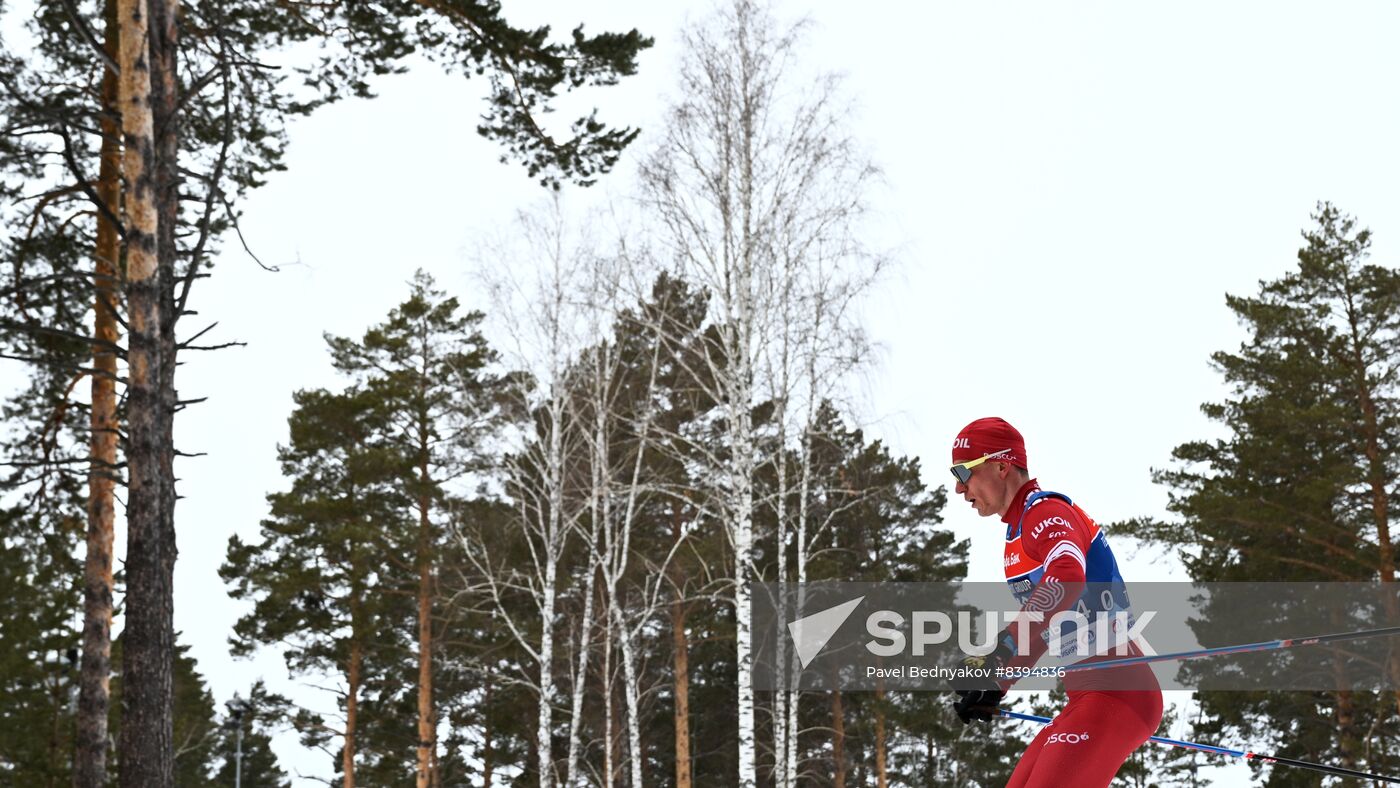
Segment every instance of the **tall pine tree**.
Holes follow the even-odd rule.
[[[435,288],[433,278],[420,270],[412,281],[410,298],[392,310],[386,321],[369,329],[359,341],[337,337],[327,337],[337,369],[355,380],[375,400],[384,420],[383,444],[402,463],[395,487],[407,503],[414,530],[412,545],[404,554],[413,556],[413,593],[416,600],[416,658],[417,788],[427,788],[436,772],[439,709],[434,695],[436,640],[443,627],[439,577],[446,548],[453,498],[472,492],[471,475],[484,469],[492,442],[501,428],[507,379],[493,372],[496,357],[478,328],[484,316],[478,312],[461,312],[458,302]]]
[[[1319,203],[1295,268],[1276,280],[1261,282],[1256,296],[1227,296],[1227,304],[1250,334],[1236,352],[1217,351],[1211,358],[1231,390],[1226,400],[1201,406],[1204,413],[1227,430],[1224,439],[1189,441],[1173,450],[1174,467],[1156,473],[1156,481],[1171,488],[1169,509],[1185,522],[1134,521],[1125,530],[1156,543],[1177,547],[1189,574],[1197,581],[1395,582],[1395,544],[1390,523],[1400,459],[1400,271],[1368,262],[1371,233],[1329,203]],[[1399,692],[1383,704],[1372,694],[1341,689],[1323,693],[1202,693],[1205,733],[1248,737],[1259,730],[1276,732],[1283,755],[1385,772],[1400,754],[1392,743],[1400,739]],[[1270,785],[1316,784],[1309,776],[1275,770]],[[1400,665],[1394,656],[1377,670],[1388,671],[1391,686],[1400,686]],[[1203,632],[1201,637],[1227,643],[1228,632]],[[1200,676],[1212,674],[1211,662],[1190,666]],[[1332,663],[1337,679],[1346,682],[1345,667]],[[1394,604],[1384,615],[1400,621]],[[1287,654],[1270,657],[1281,665]]]
[[[295,394],[297,408],[289,419],[290,442],[278,451],[284,473],[291,481],[291,490],[268,495],[271,513],[262,524],[262,541],[246,545],[237,535],[230,539],[227,561],[220,571],[235,598],[252,600],[254,608],[238,621],[234,635],[235,654],[245,654],[260,646],[279,646],[292,675],[335,674],[342,682],[340,726],[330,727],[310,713],[301,715],[303,736],[324,744],[327,730],[337,730],[341,745],[338,765],[344,788],[353,788],[362,740],[361,706],[376,675],[399,669],[397,656],[406,645],[413,610],[401,593],[413,576],[412,547],[412,528],[406,516],[407,499],[395,483],[404,473],[403,457],[385,440],[388,418],[379,399],[366,390],[353,388],[339,395],[316,389]]]

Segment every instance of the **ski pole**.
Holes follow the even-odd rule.
[[[1383,776],[1350,769],[1288,758],[1191,742],[1156,736],[1150,736],[1149,741],[1170,746],[1259,761],[1265,763],[1274,763],[1313,770],[1330,774],[1400,784],[1400,778]],[[1014,712],[1000,709],[1000,715],[1010,718],[1044,724],[1052,722],[1051,718]]]
[[[1139,656],[1070,665],[1032,668],[1024,675],[1037,677],[1058,676],[1068,672],[1095,670],[1166,661],[1194,659],[1225,654],[1264,651],[1307,645],[1330,643],[1376,637],[1400,635],[1400,626],[1299,638],[1291,638],[1237,645],[1217,647],[1155,655]]]

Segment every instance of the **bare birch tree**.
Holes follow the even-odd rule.
[[[558,685],[556,672],[562,654],[573,653],[568,744],[561,784],[573,785],[579,772],[581,711],[594,629],[594,594],[598,555],[591,550],[580,573],[582,613],[571,629],[577,639],[569,643],[556,643],[561,634],[558,608],[567,554],[577,546],[576,532],[597,499],[577,494],[578,476],[588,474],[588,426],[579,423],[571,403],[575,359],[590,342],[590,305],[577,295],[585,290],[591,268],[586,242],[571,237],[557,196],[545,210],[520,213],[516,229],[525,249],[502,244],[491,251],[495,264],[483,272],[500,328],[509,339],[503,342],[508,365],[529,372],[530,383],[519,389],[521,411],[527,416],[520,440],[504,469],[506,488],[529,559],[522,568],[499,546],[481,539],[468,528],[459,534],[488,605],[536,666],[535,674],[518,677],[536,693],[536,741],[540,788],[552,788],[561,782],[553,746]],[[508,601],[521,595],[528,599],[533,621]],[[599,526],[602,520],[592,517],[591,526]]]
[[[834,200],[813,219],[814,225],[792,224],[784,248],[798,253],[784,256],[785,277],[778,301],[782,315],[776,353],[769,353],[767,381],[773,387],[770,398],[776,405],[775,426],[779,450],[775,454],[777,489],[774,501],[777,529],[777,581],[799,583],[799,608],[811,558],[826,546],[822,537],[830,535],[831,516],[815,522],[810,507],[813,478],[813,442],[821,438],[817,413],[821,403],[845,399],[843,388],[853,371],[869,359],[868,346],[853,311],[881,268],[885,260],[861,247],[854,223],[863,212],[858,184],[852,182],[848,201]],[[793,689],[775,692],[773,714],[775,782],[778,786],[794,786],[799,775],[798,750],[800,692]],[[833,146],[827,161],[859,162],[849,138]],[[785,641],[778,638],[776,658],[782,672],[797,670],[794,654],[787,653]],[[796,479],[789,480],[789,435],[795,435]],[[829,104],[835,85],[834,80],[824,80],[820,104]],[[874,173],[868,165],[850,170],[861,182]],[[779,619],[786,620],[786,596],[779,596]],[[851,490],[857,501],[876,490]],[[790,513],[787,502],[792,492],[797,510]],[[834,142],[840,138],[825,137],[824,142]]]
[[[642,699],[652,688],[643,686],[647,673],[642,664],[645,637],[654,632],[661,614],[671,608],[672,568],[685,545],[685,533],[659,528],[646,535],[646,519],[661,517],[657,503],[678,498],[659,473],[667,424],[683,418],[685,409],[674,390],[676,368],[664,328],[695,324],[674,317],[686,315],[683,289],[665,276],[657,276],[646,250],[632,251],[624,244],[616,252],[597,258],[589,290],[599,328],[612,336],[589,350],[585,396],[578,400],[592,428],[593,492],[599,503],[590,513],[601,519],[601,527],[592,529],[589,546],[604,582],[606,644],[620,656],[627,747],[628,785],[638,788],[646,783],[642,737]],[[612,786],[616,775],[611,763],[613,715],[610,702],[605,705],[605,765],[602,784]],[[613,698],[612,671],[604,672],[604,697]]]
[[[760,3],[734,0],[707,22],[686,31],[679,98],[671,109],[663,138],[641,169],[645,199],[661,223],[682,275],[706,287],[712,294],[713,341],[701,360],[709,369],[693,378],[712,382],[711,395],[723,412],[725,450],[704,452],[713,468],[718,515],[733,549],[739,722],[739,785],[752,786],[758,778],[754,694],[751,677],[750,583],[754,576],[754,513],[760,504],[753,481],[761,463],[753,409],[766,400],[775,404],[779,447],[787,443],[792,429],[794,401],[815,402],[849,362],[860,357],[859,343],[850,343],[848,307],[873,274],[876,261],[858,248],[852,228],[862,211],[865,188],[875,173],[843,127],[847,114],[833,78],[810,79],[799,71],[796,57],[803,25],[782,27]],[[774,772],[779,785],[790,785],[795,778],[796,698],[780,695],[775,711]],[[785,450],[777,451],[779,550],[787,550],[789,522]],[[799,544],[806,522],[798,512]],[[837,274],[852,263],[856,271]]]

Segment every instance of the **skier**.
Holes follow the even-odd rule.
[[[1130,614],[1126,590],[1106,538],[1090,518],[1064,494],[1045,491],[1029,476],[1024,440],[1014,427],[1000,418],[981,418],[967,425],[953,442],[951,469],[957,481],[954,489],[984,517],[998,515],[1006,526],[1004,562],[1006,579],[1024,611],[1040,613],[1042,621],[1024,628],[1012,625],[998,635],[996,649],[986,657],[971,658],[966,664],[998,679],[955,681],[958,698],[953,706],[963,723],[991,720],[1018,672],[1032,666],[1048,651],[1050,637],[1088,636],[1094,632],[1046,632],[1054,613],[1076,607],[1081,613],[1125,620]],[[1008,784],[1008,788],[1106,787],[1131,753],[1157,731],[1163,712],[1161,689],[1147,664],[1070,673],[1064,679],[1069,701],[1050,725],[1045,726],[1025,750]],[[1127,644],[1125,653],[1141,655],[1135,644]],[[1088,660],[1112,658],[1088,656]]]

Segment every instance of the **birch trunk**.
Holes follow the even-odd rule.
[[[616,770],[614,721],[615,717],[615,704],[612,678],[613,674],[611,661],[613,629],[610,622],[604,629],[603,661],[601,674],[602,692],[604,707],[604,749],[603,788],[613,788]],[[610,605],[610,602],[605,600],[604,605]]]
[[[797,608],[805,611],[805,587],[810,549],[809,542],[810,509],[809,503],[812,473],[812,439],[811,428],[814,418],[817,396],[817,378],[815,354],[808,354],[806,368],[806,381],[809,388],[806,411],[799,446],[800,465],[798,483],[798,509],[795,527],[795,543],[796,581],[798,585]],[[801,691],[793,690],[788,706],[788,726],[792,732],[787,742],[786,756],[788,773],[795,776],[797,769],[797,739]],[[797,670],[797,666],[790,661],[788,669]]]
[[[553,630],[557,589],[557,577],[562,525],[563,491],[563,441],[564,405],[561,391],[555,390],[550,408],[552,423],[550,430],[547,464],[547,482],[549,486],[550,510],[547,515],[548,525],[544,540],[544,574],[542,588],[540,663],[537,744],[539,755],[541,788],[554,788],[555,780],[551,737],[552,733],[554,634]],[[556,375],[556,386],[562,386]]]
[[[640,727],[640,703],[638,687],[639,680],[632,638],[624,634],[620,644],[623,660],[624,693],[627,715],[627,725],[630,773],[630,788],[643,788],[643,775],[642,766],[644,754],[642,749]],[[618,609],[617,616],[617,626],[621,632],[626,633],[627,628]]]
[[[735,553],[734,599],[735,603],[739,759],[739,785],[743,788],[753,788],[756,784],[756,750],[754,692],[752,680],[751,565],[754,545],[752,527],[752,471],[745,459],[736,459],[740,475],[736,481],[737,497],[734,509],[736,517],[733,538]],[[752,450],[752,430],[750,412],[744,408],[735,420],[739,426],[733,444],[737,458],[750,458]]]
[[[613,394],[615,388],[617,355],[607,343],[595,352],[594,391],[594,485],[601,500],[599,508],[604,526],[604,568],[607,584],[608,624],[615,629],[622,657],[624,702],[626,709],[631,788],[642,788],[644,783],[640,726],[640,680],[636,663],[635,642],[651,617],[655,606],[650,595],[645,594],[638,610],[633,611],[638,623],[634,627],[629,625],[625,601],[618,589],[628,571],[631,552],[631,537],[643,485],[642,474],[652,422],[651,396],[656,389],[659,364],[660,340],[656,338],[643,399],[647,403],[637,431],[637,444],[629,477],[626,481],[626,499],[621,518],[614,517],[611,453]],[[614,291],[601,294],[599,306],[607,305]],[[610,318],[614,310],[604,309]]]
[[[786,436],[786,377],[787,349],[785,340],[782,365],[783,384],[777,394],[778,410],[775,419],[778,426],[777,453],[777,496],[776,503],[777,537],[777,581],[779,588],[777,596],[777,621],[788,621],[786,585],[788,580],[787,561],[787,511],[786,500],[788,492]],[[776,639],[775,661],[779,674],[779,686],[773,694],[775,706],[773,716],[775,784],[779,788],[790,788],[796,778],[788,767],[789,738],[794,734],[788,707],[794,695],[788,690],[789,664],[785,638],[780,637]]]
[[[554,648],[552,623],[554,615],[557,575],[557,564],[551,560],[545,568],[545,572],[541,618],[545,625],[542,630],[540,652],[538,723],[536,732],[541,788],[553,788],[555,781],[552,747],[552,697],[554,692],[552,666]]]
[[[114,309],[121,298],[117,288],[120,239],[118,229],[99,211],[94,254],[94,322],[93,373],[91,377],[91,420],[87,539],[84,572],[84,634],[73,777],[74,788],[105,788],[107,782],[108,719],[109,715],[113,602],[114,499],[118,434],[116,389],[117,361],[113,348],[119,337]],[[117,74],[108,68],[102,79],[101,153],[97,195],[115,217],[121,214],[121,131]],[[115,0],[106,2],[106,52],[114,63],[120,59],[119,43],[120,27]]]
[[[580,744],[579,736],[582,719],[583,701],[587,684],[587,674],[591,651],[591,637],[594,620],[594,597],[596,578],[599,569],[600,557],[595,551],[590,559],[583,597],[585,601],[580,628],[579,653],[572,691],[568,751],[564,784],[571,787],[577,783],[577,767]],[[592,541],[596,544],[602,523],[595,519],[592,531]]]
[[[120,777],[121,788],[173,788],[173,759],[171,719],[171,660],[172,652],[167,587],[162,585],[162,565],[169,546],[161,536],[162,473],[160,404],[161,358],[161,298],[156,247],[159,216],[156,202],[154,124],[151,97],[151,64],[148,46],[149,10],[146,0],[120,0],[119,93],[124,144],[123,171],[128,188],[124,196],[127,243],[127,300],[129,311],[130,341],[128,361],[128,456],[129,464],[127,586],[123,658],[124,693]]]

